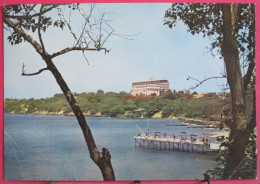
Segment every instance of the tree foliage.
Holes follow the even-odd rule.
[[[197,34],[202,34],[202,36],[208,38],[211,42],[211,46],[209,49],[213,55],[217,55],[221,58],[223,58],[223,51],[222,47],[223,43],[223,13],[221,7],[222,4],[192,3],[177,3],[172,5],[172,7],[167,10],[165,14],[164,24],[172,28],[176,26],[178,21],[183,21],[184,24],[188,26],[187,31],[194,35]],[[240,56],[241,66],[243,70],[244,74],[244,82],[245,90],[248,86],[252,82],[255,75],[255,4],[248,4],[244,3],[239,5],[237,9],[236,23],[235,25],[234,36],[237,41]],[[226,73],[221,75],[226,76]]]
[[[223,43],[223,31],[222,27],[223,23],[223,15],[221,7],[221,4],[194,3],[180,3],[176,4],[172,4],[172,7],[167,10],[165,14],[164,24],[165,24],[172,28],[177,25],[177,21],[183,21],[188,27],[187,31],[194,35],[197,34],[202,34],[203,37],[208,37],[211,41],[211,46],[210,51],[215,55],[217,54],[223,57],[223,53],[221,47]],[[235,30],[235,36],[238,41],[238,46],[242,60],[242,67],[248,67],[250,62],[254,62],[255,58],[255,4],[239,4],[237,16],[236,26]]]
[[[222,154],[225,161],[221,162],[223,171],[221,178],[227,179],[243,177],[239,171],[243,168],[244,169],[246,155],[256,151],[255,149],[250,153],[246,153],[246,149],[250,143],[250,136],[253,132],[256,123],[255,117],[256,113],[255,108],[255,4],[204,4],[198,4],[180,3],[178,4],[173,4],[171,8],[166,11],[164,24],[168,25],[171,28],[176,25],[178,21],[182,21],[188,27],[187,31],[194,35],[197,34],[201,34],[211,40],[211,45],[210,50],[213,55],[217,55],[224,60],[225,66],[225,70],[222,74],[223,77],[227,77],[227,81],[230,87],[232,108],[230,113],[224,110],[224,114],[229,114],[231,118],[226,118],[225,122],[230,128],[230,135],[229,140],[226,144],[228,150]],[[248,93],[252,93],[251,98],[251,112],[246,111],[247,104],[246,103]],[[253,169],[251,173],[255,173]]]
[[[176,97],[172,100],[167,98],[164,93],[160,96],[152,97],[146,96],[148,97],[137,98],[129,94],[109,92],[105,93],[101,92],[103,98],[100,98],[100,89],[95,93],[93,92],[77,94],[76,97],[82,110],[85,115],[116,117],[141,118],[141,117],[148,118],[154,116],[157,112],[161,112],[164,119],[172,116],[203,119],[215,121],[220,121],[223,113],[223,109],[230,109],[230,105],[228,102],[230,97],[224,100],[221,95],[205,95],[204,97],[198,98],[187,99],[185,95],[181,92],[173,93]],[[53,97],[44,99],[5,99],[5,113],[29,113],[42,114],[40,113],[63,115],[72,115],[72,109],[67,105],[66,100],[63,94],[55,94]],[[142,111],[137,110],[142,108]]]
[[[257,175],[257,164],[256,159],[257,161],[256,146],[256,128],[253,133],[250,135],[249,142],[246,149],[246,154],[244,158],[240,168],[236,173],[236,178],[241,179],[254,179]],[[213,169],[208,170],[206,173],[213,179],[222,179],[224,173],[224,169],[227,163],[228,147],[224,142],[221,147],[221,149],[219,155],[216,160],[217,162],[217,167]]]

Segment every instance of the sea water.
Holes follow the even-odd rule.
[[[75,117],[70,116],[40,115],[4,114],[4,174],[6,180],[70,181],[90,181],[103,180],[99,169],[90,158],[86,144],[81,130]],[[116,180],[184,180],[203,179],[203,173],[207,170],[216,166],[215,159],[212,155],[174,151],[158,150],[150,150],[139,147],[135,147],[135,142],[133,137],[139,134],[140,130],[136,128],[136,124],[145,131],[149,125],[150,132],[160,131],[162,134],[173,135],[177,135],[184,130],[188,134],[195,134],[200,135],[204,132],[208,131],[212,132],[218,130],[205,130],[202,128],[187,128],[187,126],[166,126],[169,125],[183,125],[184,123],[175,120],[161,119],[126,119],[103,117],[86,117],[88,123],[90,127],[99,150],[105,147],[110,151],[112,158],[112,164],[115,172]],[[190,127],[195,125],[187,125]]]

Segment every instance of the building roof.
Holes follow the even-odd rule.
[[[153,78],[149,78],[148,80],[138,81],[132,83],[136,83],[145,82],[154,81],[167,80],[168,82],[168,79],[164,78],[159,79]]]

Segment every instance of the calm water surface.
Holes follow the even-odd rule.
[[[89,157],[88,150],[83,135],[75,117],[65,116],[31,115],[5,114],[4,139],[4,153],[5,157],[4,162],[5,180],[35,180],[52,181],[71,180],[75,181],[80,180],[87,180],[91,181],[98,180],[102,180],[101,172]],[[203,179],[202,175],[204,171],[215,166],[214,158],[210,155],[172,151],[147,150],[139,147],[135,147],[133,136],[140,133],[136,126],[136,124],[143,129],[147,129],[147,122],[149,122],[150,130],[165,132],[169,134],[177,134],[183,131],[200,135],[203,132],[216,130],[204,130],[200,128],[188,128],[184,126],[165,126],[171,124],[184,124],[173,120],[135,119],[126,119],[95,117],[86,117],[100,151],[104,146],[110,150],[112,157],[112,162],[117,180],[182,180]]]

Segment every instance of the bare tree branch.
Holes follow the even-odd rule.
[[[87,22],[85,22],[83,27],[82,30],[82,31],[79,38],[78,39],[75,45],[76,47],[79,43],[80,46],[82,43],[82,38],[86,28]]]
[[[71,26],[68,21],[63,12],[59,5],[57,7],[62,16],[64,20],[64,21],[68,27],[71,33],[76,41],[77,43],[77,39],[78,40],[76,35],[73,31]]]
[[[22,73],[21,75],[24,76],[32,76],[37,75],[46,70],[50,70],[48,68],[44,68],[39,70],[38,72],[26,74],[24,69],[25,67],[24,63],[23,62]]]
[[[87,62],[88,66],[89,64],[89,62],[84,52],[84,50],[82,50],[82,53],[84,57]]]
[[[55,57],[66,53],[72,51],[77,51],[75,50],[80,51],[97,51],[104,50],[106,54],[107,53],[111,50],[109,50],[105,48],[98,48],[100,49],[95,48],[79,47],[69,47],[67,48],[66,48],[58,52],[54,53],[51,55],[50,54],[50,58],[54,58]]]
[[[86,16],[85,12],[82,10],[77,6],[76,8],[78,9],[79,13],[83,16],[85,20],[88,24],[90,29],[90,32],[94,35],[92,36],[89,34],[88,34],[93,41],[95,45],[99,45],[97,44],[97,40],[98,40],[92,25],[90,22],[90,18],[92,13],[95,6],[91,6],[91,8],[89,16]],[[92,38],[93,37],[95,38]]]
[[[226,78],[226,77],[224,74],[223,76],[219,76],[211,77],[205,79],[201,81],[192,77],[188,76],[187,79],[187,80],[191,79],[194,80],[198,82],[195,86],[190,88],[191,89],[195,89],[196,88],[205,82],[211,79],[212,79]]]
[[[34,8],[35,8],[37,4],[34,4],[34,6],[33,4],[27,12],[28,15]]]
[[[45,49],[42,38],[40,31],[41,29],[40,25],[41,23],[42,11],[44,7],[44,5],[41,5],[40,12],[38,19],[39,19],[38,22],[38,34],[41,45],[44,53],[45,53]]]
[[[134,39],[128,37],[140,35],[141,33],[142,32],[134,34],[129,35],[123,34],[112,34],[114,35],[127,40],[132,40]]]

